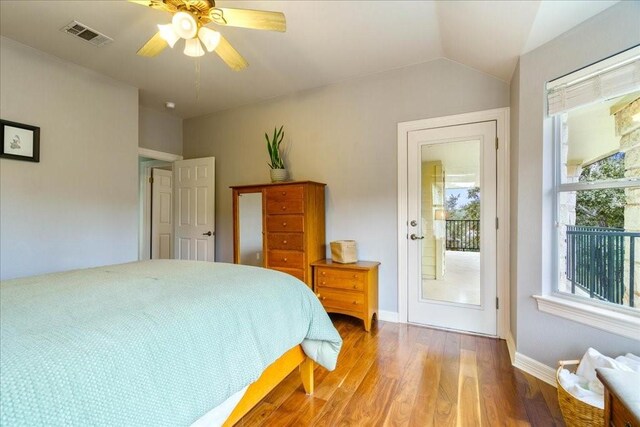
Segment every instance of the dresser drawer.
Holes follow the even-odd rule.
[[[332,309],[349,311],[351,312],[360,313],[364,311],[364,294],[361,292],[355,292],[333,289],[321,286],[316,286],[316,294],[324,307],[329,311]]]
[[[302,281],[306,280],[305,279],[305,274],[304,270],[300,269],[283,268],[275,267],[271,267],[271,269],[275,270],[292,275],[293,276]]]
[[[331,271],[323,271],[319,268],[316,272],[315,283],[319,286],[341,289],[363,291],[365,286],[366,273],[362,272],[355,272],[352,274],[343,274],[337,275],[328,273],[335,273]]]
[[[270,187],[266,188],[266,198],[267,202],[274,201],[284,201],[297,199],[302,200],[304,194],[304,190],[302,185],[288,185],[286,186],[278,186]]]
[[[303,233],[267,233],[267,248],[272,249],[288,250],[303,251]]]
[[[304,253],[299,251],[277,250],[269,250],[268,252],[267,267],[275,267],[297,269],[304,269]]]
[[[266,207],[266,213],[272,215],[278,215],[289,214],[293,213],[300,214],[304,212],[304,204],[302,199],[294,199],[290,200],[277,201],[273,200],[267,200]]]
[[[304,232],[304,220],[302,215],[267,215],[266,220],[266,230],[268,233],[273,232]]]

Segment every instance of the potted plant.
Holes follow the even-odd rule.
[[[278,182],[285,181],[287,177],[287,171],[284,165],[280,150],[280,146],[284,137],[283,124],[280,129],[274,128],[273,138],[271,140],[266,132],[265,137],[267,141],[267,149],[270,157],[271,163],[269,164],[271,180],[273,182]]]

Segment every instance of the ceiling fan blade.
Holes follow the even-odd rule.
[[[285,15],[280,12],[262,11],[245,9],[223,8],[216,8],[211,11],[211,17],[214,22],[219,25],[225,25],[235,27],[285,32],[286,30],[286,22]]]
[[[150,7],[157,10],[166,11],[172,13],[178,11],[175,5],[171,3],[166,3],[161,0],[128,0],[128,2],[144,6]]]
[[[148,57],[153,57],[157,55],[168,46],[167,42],[161,37],[160,32],[159,32],[149,39],[145,45],[140,48],[137,52],[138,55]]]
[[[239,54],[223,36],[221,36],[220,41],[218,45],[215,50],[216,52],[227,65],[232,69],[236,71],[240,71],[248,66],[248,64],[244,58]]]

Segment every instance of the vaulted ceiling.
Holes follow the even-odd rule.
[[[618,1],[269,1],[217,1],[218,6],[279,11],[286,13],[287,33],[279,33],[227,27],[218,29],[249,62],[249,68],[239,72],[229,70],[216,54],[208,54],[198,59],[186,57],[180,49],[167,49],[155,58],[138,57],[135,53],[157,29],[156,24],[169,22],[170,15],[124,1],[33,1],[15,1],[1,0],[0,5],[0,34],[63,59],[86,67],[139,88],[141,105],[163,110],[165,101],[174,101],[177,107],[173,114],[183,117],[192,117],[366,75],[445,57],[509,82],[519,55],[536,48],[612,5]],[[58,31],[74,19],[113,38],[114,42],[102,47],[97,47]]]

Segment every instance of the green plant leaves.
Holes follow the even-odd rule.
[[[268,135],[265,131],[265,138],[267,142],[267,150],[269,154],[271,162],[269,165],[272,169],[284,169],[284,163],[281,156],[279,149],[284,137],[283,124],[280,128],[274,127],[273,138],[270,140]]]

